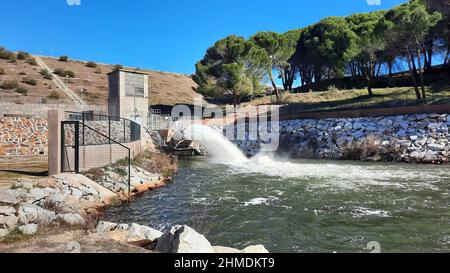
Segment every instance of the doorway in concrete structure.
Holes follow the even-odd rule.
[[[80,173],[80,141],[80,123],[77,121],[62,121],[61,124],[61,172]]]

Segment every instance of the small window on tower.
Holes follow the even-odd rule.
[[[144,88],[139,87],[135,87],[135,95],[138,96],[144,97]]]

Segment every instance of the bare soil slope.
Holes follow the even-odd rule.
[[[89,104],[106,104],[108,88],[107,74],[114,69],[114,65],[108,65],[98,64],[96,68],[91,68],[86,66],[87,62],[76,61],[62,62],[56,59],[46,57],[42,59],[53,69],[61,68],[67,70],[74,71],[76,79],[69,79],[69,87],[79,95]],[[156,105],[192,104],[195,96],[201,96],[192,89],[197,86],[190,76],[186,75],[152,71],[143,69],[139,71],[149,73],[149,104]],[[82,88],[86,91],[81,92]]]
[[[40,73],[41,69],[39,66],[30,64],[23,60],[17,60],[14,64],[8,60],[0,59],[0,69],[4,74],[0,73],[0,102],[8,102],[20,104],[39,103],[51,103],[55,104],[66,103],[70,103],[69,98],[65,96],[63,92],[59,91],[53,81],[45,79]],[[27,90],[27,94],[19,93],[16,88],[10,89],[9,90],[1,87],[5,82],[9,82],[12,81],[17,81],[20,88],[23,88]],[[35,86],[22,82],[26,78],[37,80]],[[57,91],[61,98],[50,97],[52,91]]]
[[[1,102],[9,102],[21,104],[34,103],[68,103],[72,102],[53,84],[52,80],[47,80],[40,73],[41,67],[30,64],[24,60],[17,60],[14,64],[8,60],[0,59],[0,70],[5,71],[2,76],[0,72],[0,86],[5,81],[9,81],[14,80],[18,82],[20,87],[28,89],[28,94],[17,93],[16,88],[9,90],[0,87],[0,94]],[[47,57],[42,57],[43,61],[52,69],[60,68],[66,70],[72,71],[76,74],[74,79],[65,80],[69,87],[80,96],[87,103],[93,105],[107,105],[108,89],[107,74],[114,69],[114,65],[110,65],[98,64],[96,68],[87,67],[87,62],[70,60],[66,62],[59,61],[58,59]],[[194,97],[202,97],[192,89],[196,87],[195,82],[187,75],[153,71],[141,69],[141,71],[149,74],[149,85],[150,89],[149,104],[158,105],[193,104]],[[34,86],[21,82],[27,77],[36,80],[37,84]],[[55,98],[50,96],[52,91],[57,91],[61,98]]]

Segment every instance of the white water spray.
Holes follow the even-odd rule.
[[[241,150],[237,146],[232,143],[224,136],[219,132],[209,127],[201,125],[192,125],[185,131],[183,133],[185,139],[194,140],[200,143],[208,152],[211,157],[213,163],[217,163],[224,164],[228,164],[232,165],[242,163],[248,161],[248,160]]]

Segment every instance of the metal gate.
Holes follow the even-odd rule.
[[[61,171],[64,173],[68,172],[71,173],[79,173],[80,171],[79,163],[80,153],[80,122],[76,121],[62,121],[61,124]]]

